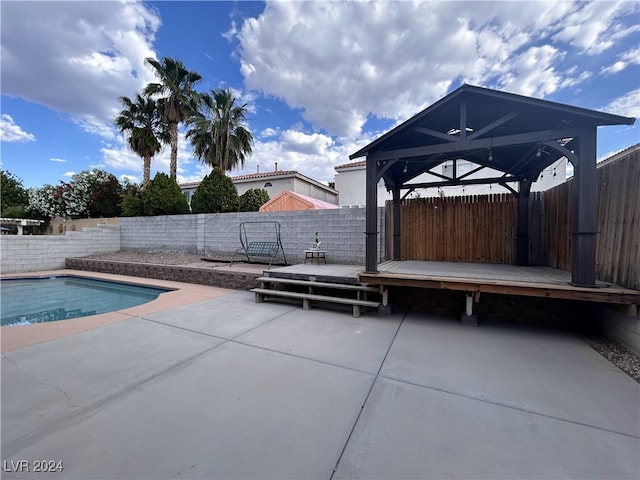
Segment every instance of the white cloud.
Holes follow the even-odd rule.
[[[274,137],[274,136],[278,135],[278,131],[272,128],[265,128],[260,134],[261,137],[264,138]]]
[[[56,158],[55,157],[53,158],[48,159],[53,162],[60,163],[67,163],[67,161],[66,159]]]
[[[632,2],[619,1],[617,2],[582,2],[574,4],[575,8],[563,21],[564,25],[553,37],[554,40],[564,41],[580,49],[587,54],[598,54],[612,47],[619,38],[633,32],[635,28],[626,27],[619,21],[620,17],[636,10],[637,16],[637,6]]]
[[[287,130],[282,134],[281,138],[282,148],[287,151],[304,154],[317,155],[322,153],[334,143],[330,136],[315,133],[313,134],[306,134],[302,132]]]
[[[640,46],[636,46],[636,47],[624,52],[618,56],[616,61],[612,64],[602,68],[601,73],[606,76],[620,72],[624,70],[630,66],[640,64]]]
[[[580,84],[592,75],[590,71],[575,66],[584,64],[579,57],[605,51],[635,30],[632,12],[638,12],[636,2],[319,2],[269,2],[260,17],[246,19],[241,26],[228,32],[228,36],[235,35],[239,42],[238,53],[246,88],[282,99],[292,108],[299,109],[316,130],[337,137],[338,141],[357,138],[369,116],[399,121],[408,118],[444,95],[455,85],[464,82],[540,97]]]
[[[37,140],[34,135],[23,130],[20,126],[16,124],[11,116],[7,114],[2,114],[0,118],[0,141],[5,142],[29,142]]]
[[[77,173],[73,171],[68,171],[62,174],[63,177],[70,178],[74,176]]]
[[[327,135],[311,134],[306,134],[297,130],[290,129],[280,133],[278,137],[271,138],[267,141],[260,139],[253,144],[253,154],[242,169],[238,169],[229,173],[232,176],[244,174],[251,174],[256,172],[256,166],[260,165],[260,172],[269,172],[274,170],[276,161],[278,164],[278,170],[294,170],[304,175],[325,183],[333,180],[336,173],[334,169],[335,166],[349,162],[349,155],[369,143],[382,132],[374,132],[355,141],[340,143],[333,141]],[[292,141],[298,142],[296,149],[291,149]]]
[[[131,172],[135,173],[135,177],[142,178],[143,166],[143,159],[136,154],[129,148],[123,135],[118,135],[109,143],[100,149],[101,158],[100,165],[96,168],[103,168],[108,167],[110,170],[128,172],[121,175],[131,175]],[[189,180],[182,180],[192,174],[188,173],[195,168],[198,173],[200,172],[199,166],[200,162],[193,158],[191,145],[186,139],[183,132],[179,132],[178,146],[177,177],[179,182],[188,181]],[[151,179],[158,172],[169,174],[170,168],[170,146],[166,145],[159,153],[152,158],[151,167]]]
[[[155,12],[138,2],[125,1],[121,2],[3,2],[1,22],[2,34],[2,94],[17,97],[46,106],[55,111],[67,114],[86,131],[112,139],[111,125],[119,106],[117,99],[123,95],[131,96],[153,78],[152,73],[144,64],[144,57],[155,56],[151,46],[161,21]]]
[[[622,96],[613,100],[601,110],[614,114],[629,117],[640,118],[640,88],[633,90]]]

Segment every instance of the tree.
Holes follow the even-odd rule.
[[[91,217],[108,217],[120,215],[121,205],[122,187],[115,176],[103,170],[94,169],[90,171],[85,170],[73,175],[70,183],[61,183],[55,195],[61,199],[63,216],[72,218]]]
[[[191,209],[193,213],[220,213],[236,211],[238,199],[236,187],[231,180],[224,173],[219,167],[215,167],[210,174],[205,177],[195,191],[191,201]]]
[[[64,216],[65,214],[62,205],[62,199],[59,193],[59,187],[53,186],[49,184],[45,184],[42,188],[33,188],[28,190],[28,194],[29,200],[28,209],[33,216],[47,220],[57,216]]]
[[[29,202],[28,209],[34,214],[47,219],[59,216],[65,218],[100,217],[109,217],[119,215],[121,211],[122,187],[115,176],[103,170],[95,169],[91,171],[87,170],[73,175],[70,182],[60,182],[58,186],[46,185],[39,189],[32,189],[28,190]]]
[[[148,96],[156,96],[160,113],[168,127],[171,147],[170,168],[170,177],[175,181],[177,172],[178,125],[193,114],[197,109],[197,95],[192,86],[203,78],[197,72],[188,70],[182,62],[165,56],[160,62],[150,57],[145,60],[146,64],[150,66],[160,83],[149,83],[144,90],[144,94]]]
[[[93,172],[99,172],[97,177],[93,183],[90,192],[90,196],[88,210],[89,216],[93,218],[104,217],[116,217],[121,215],[122,211],[122,203],[123,187],[114,175],[103,171],[95,170]]]
[[[0,200],[1,204],[0,208],[2,217],[8,217],[19,218],[24,216],[29,203],[28,191],[22,186],[22,180],[18,178],[9,172],[4,170],[0,170],[0,192],[1,196]]]
[[[255,211],[259,211],[260,207],[270,199],[268,193],[265,189],[259,188],[249,189],[243,194],[239,197],[239,211],[244,212]]]
[[[230,89],[211,90],[211,95],[207,94],[200,95],[203,112],[196,112],[189,120],[190,128],[186,135],[194,147],[194,153],[201,161],[213,167],[219,167],[225,172],[233,169],[238,166],[243,166],[246,159],[252,152],[253,137],[246,125],[247,104],[235,105],[236,99]]]
[[[122,205],[122,215],[127,217],[134,216],[140,216],[144,215],[140,193],[140,189],[138,185],[133,184],[126,182],[123,188]]]
[[[169,132],[159,110],[158,104],[154,99],[137,94],[134,101],[125,96],[118,98],[124,108],[115,119],[116,126],[120,132],[127,135],[127,142],[132,151],[143,158],[143,187],[150,183],[150,169],[152,157],[160,151],[163,143],[169,143]]]
[[[140,191],[140,200],[142,207],[142,213],[147,216],[158,215],[168,215],[189,213],[189,206],[185,197],[175,180],[163,173],[158,173],[146,188]]]

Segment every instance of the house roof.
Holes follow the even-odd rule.
[[[611,155],[602,161],[597,164],[598,168],[603,166],[614,162],[622,158],[624,158],[640,150],[640,143],[637,143]]]
[[[252,174],[241,175],[230,177],[230,178],[234,184],[245,183],[256,181],[293,177],[314,185],[317,187],[335,195],[339,193],[334,189],[318,181],[293,170],[276,170],[278,171],[256,173]],[[195,188],[200,184],[200,180],[195,182],[188,182],[179,184],[181,188]]]
[[[271,199],[260,207],[260,211],[268,211],[271,206],[283,200],[283,198],[288,197],[306,206],[310,209],[331,209],[340,208],[338,205],[327,202],[288,190],[284,190],[273,198]]]
[[[367,160],[378,165],[378,172],[388,186],[404,185],[417,176],[449,160],[464,159],[479,165],[503,172],[505,181],[536,178],[542,170],[565,155],[570,159],[577,143],[573,141],[599,126],[625,124],[632,125],[636,119],[469,85],[464,85],[351,155],[351,159],[367,156]],[[462,184],[462,179],[448,180],[444,182]]]
[[[292,171],[278,170],[278,171],[258,173],[242,175],[230,177],[233,182],[249,181],[252,180],[269,178],[278,177],[286,177],[295,176],[299,173],[296,171]]]
[[[333,168],[337,171],[349,169],[352,168],[357,168],[366,166],[366,162],[367,161],[363,160],[361,161],[351,162],[339,165]]]

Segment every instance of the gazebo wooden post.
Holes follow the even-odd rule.
[[[578,162],[574,167],[574,181],[572,187],[573,221],[572,244],[572,284],[581,286],[596,287],[595,267],[596,259],[597,203],[596,140],[597,136],[595,127],[584,130],[586,133],[579,135],[577,151]]]
[[[365,248],[365,258],[366,262],[365,269],[365,273],[377,273],[377,256],[378,258],[377,244],[378,234],[377,229],[378,225],[377,210],[377,163],[368,153],[366,163],[366,210],[365,233],[366,237]]]
[[[529,203],[530,191],[532,183],[532,179],[527,178],[520,181],[517,202],[517,222],[516,245],[516,265],[525,266],[529,265]]]
[[[400,187],[394,186],[392,191],[393,211],[393,260],[397,261],[401,260],[401,214]]]

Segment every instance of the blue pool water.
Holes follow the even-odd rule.
[[[93,315],[136,306],[156,299],[159,294],[170,290],[166,289],[69,276],[60,276],[56,277],[13,279],[4,279],[0,281],[0,326],[41,323]]]

